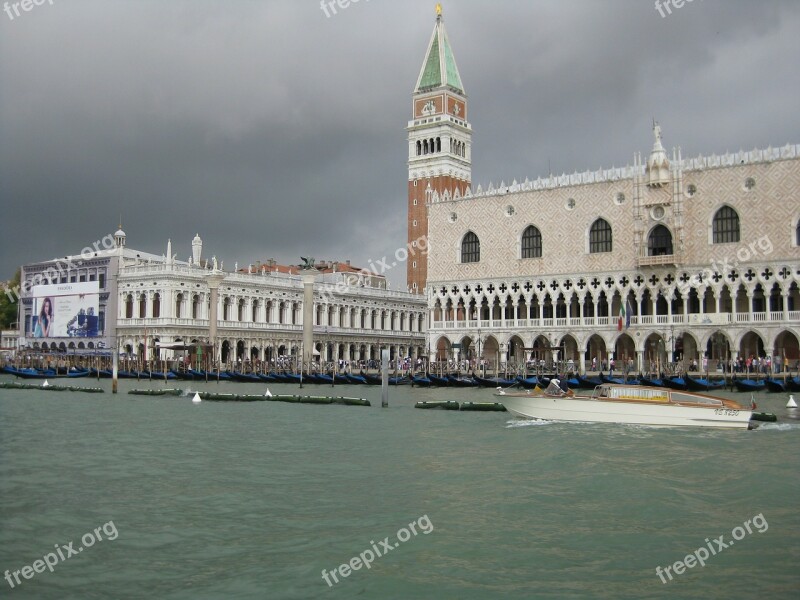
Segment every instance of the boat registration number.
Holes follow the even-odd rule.
[[[738,416],[739,412],[739,410],[731,409],[715,409],[715,414],[717,415],[732,416]]]

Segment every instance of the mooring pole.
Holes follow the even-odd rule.
[[[388,384],[389,362],[389,349],[383,349],[381,359],[381,370],[382,392],[382,396],[381,407],[388,407]]]
[[[116,394],[118,390],[118,359],[119,353],[115,343],[111,351],[113,352],[112,359],[112,393]]]

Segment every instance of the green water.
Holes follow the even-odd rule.
[[[118,535],[100,542],[13,587],[0,580],[1,598],[363,598],[367,599],[624,598],[797,598],[800,593],[800,420],[792,420],[783,396],[762,395],[759,409],[777,413],[782,421],[754,431],[667,430],[624,426],[533,423],[511,419],[507,413],[470,413],[413,409],[417,399],[493,400],[491,391],[391,388],[390,408],[380,409],[380,388],[336,386],[334,394],[367,397],[373,407],[315,406],[278,403],[192,403],[188,398],[128,396],[128,388],[165,385],[122,381],[120,395],[0,390],[0,570],[14,572],[73,540],[76,550],[83,535],[111,522]],[[664,585],[654,569],[671,565],[722,534],[727,544],[734,528],[760,514],[768,525],[767,531],[750,534]],[[397,547],[329,587],[321,577],[387,538]],[[167,385],[241,393],[263,393],[264,385],[171,382]],[[296,386],[269,385],[273,393],[296,392]],[[306,386],[306,393],[331,393],[331,387]],[[99,382],[84,379],[69,383],[91,386]]]

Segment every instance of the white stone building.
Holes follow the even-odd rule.
[[[216,261],[202,258],[202,241],[197,235],[192,242],[192,258],[186,262],[175,259],[170,241],[163,256],[128,249],[125,234],[120,228],[109,247],[91,253],[27,265],[22,268],[22,294],[23,315],[19,335],[22,345],[28,349],[79,353],[119,347],[121,352],[142,359],[158,358],[172,359],[185,353],[185,346],[214,345],[217,359],[230,364],[239,359],[268,360],[298,355],[302,339],[303,289],[301,276],[262,270],[250,273],[224,271]],[[427,314],[425,300],[417,295],[385,289],[385,284],[367,276],[361,281],[350,272],[321,275],[315,285],[315,355],[321,360],[358,360],[379,359],[379,348],[390,348],[392,359],[423,356]],[[99,280],[101,325],[99,337],[91,339],[34,339],[30,290],[34,284]],[[217,288],[217,330],[211,341],[211,299],[213,287]]]

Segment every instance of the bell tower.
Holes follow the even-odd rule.
[[[407,125],[409,154],[408,165],[408,241],[410,245],[423,238],[422,250],[415,250],[407,262],[407,284],[412,292],[421,294],[426,285],[427,271],[428,204],[436,191],[441,196],[463,196],[471,183],[471,145],[472,129],[468,120],[467,99],[444,26],[441,4],[437,4],[435,25],[412,97],[413,106],[412,119]]]

